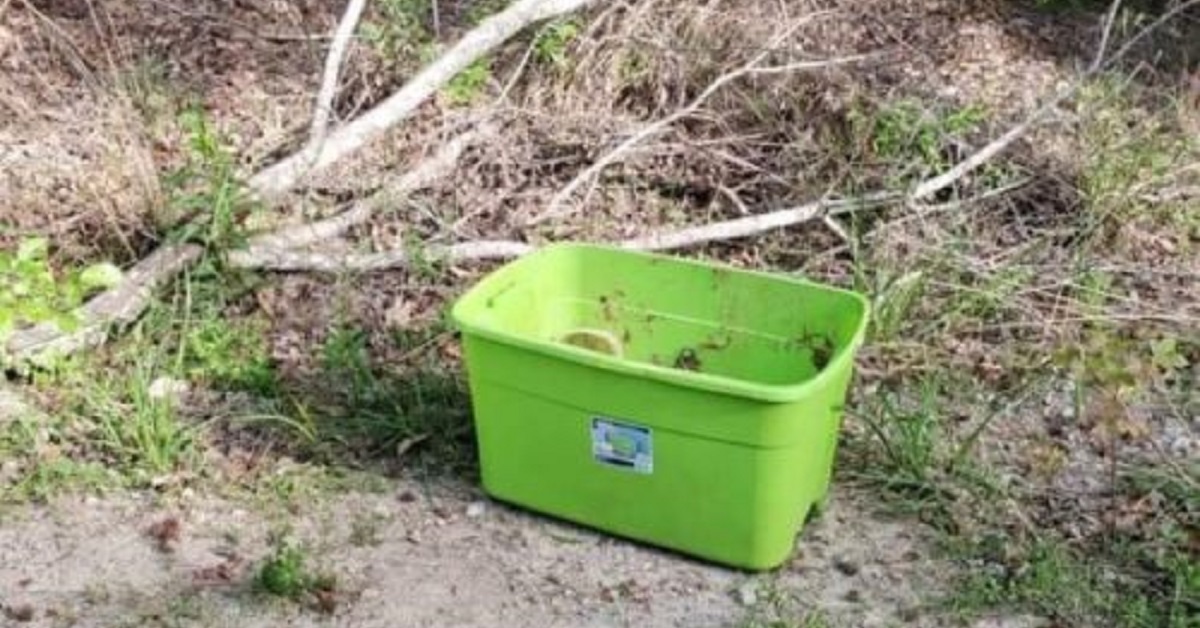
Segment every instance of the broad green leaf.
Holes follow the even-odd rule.
[[[121,270],[111,263],[100,263],[91,266],[84,270],[80,275],[80,281],[85,288],[92,289],[103,289],[110,288],[116,285],[121,281],[123,274]]]
[[[49,248],[49,241],[45,238],[36,237],[38,238],[29,238],[22,240],[18,247],[17,258],[20,261],[30,261],[44,258],[48,252]]]
[[[79,326],[81,321],[77,315],[73,313],[60,313],[53,317],[53,322],[61,331],[69,333],[75,331]]]

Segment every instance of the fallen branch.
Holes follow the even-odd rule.
[[[695,98],[682,108],[643,127],[576,176],[554,196],[545,210],[527,221],[526,225],[531,226],[556,218],[560,218],[568,213],[564,205],[580,187],[593,181],[606,168],[616,162],[635,146],[647,139],[662,132],[678,121],[693,114],[713,95],[729,83],[749,75],[778,74],[804,70],[819,69],[864,60],[866,55],[857,55],[817,61],[800,62],[761,68],[761,63],[771,54],[801,25],[828,13],[821,12],[810,15],[794,24],[776,37],[759,53],[738,68],[722,75],[712,82]]]
[[[741,238],[826,217],[830,215],[839,215],[882,205],[900,199],[899,195],[888,192],[882,192],[855,199],[833,200],[820,200],[796,207],[657,234],[620,242],[619,246],[626,249],[651,251],[676,249],[714,242]]]
[[[514,35],[531,24],[580,9],[597,0],[518,0],[506,9],[486,19],[477,27],[469,32],[452,48],[421,71],[401,88],[375,107],[327,136],[320,146],[308,145],[298,152],[263,170],[250,179],[249,186],[264,197],[273,197],[292,189],[302,177],[329,166],[357,150],[412,114],[422,103],[470,65],[504,43]]]
[[[44,354],[64,355],[102,343],[112,325],[129,324],[137,319],[149,304],[157,287],[173,278],[197,260],[204,250],[197,244],[172,244],[161,247],[128,271],[119,285],[93,298],[78,311],[81,324],[76,329],[64,330],[49,322],[17,331],[10,338],[5,347],[8,356],[23,361],[33,360]],[[380,203],[430,185],[454,167],[464,150],[482,134],[491,132],[491,126],[482,125],[475,130],[465,133],[443,145],[440,150],[397,181],[344,213],[322,221],[282,228],[250,239],[251,251],[232,251],[229,256],[235,259],[246,255],[267,255],[276,248],[307,246],[338,235],[350,228],[367,220]]]
[[[162,247],[129,270],[117,286],[92,299],[77,311],[80,321],[79,327],[66,332],[53,323],[44,323],[15,331],[6,344],[6,354],[18,360],[31,360],[46,354],[66,354],[101,343],[112,324],[129,324],[138,318],[151,301],[155,289],[178,274],[200,257],[203,248],[192,244],[175,244]]]
[[[430,186],[453,170],[464,151],[481,137],[495,132],[492,126],[484,124],[474,130],[463,133],[443,145],[434,155],[419,162],[416,167],[369,198],[357,202],[349,209],[335,216],[319,221],[286,227],[250,238],[247,248],[253,251],[272,249],[302,248],[340,235],[369,219],[373,212],[383,203],[392,202],[419,189]]]
[[[418,259],[452,263],[515,258],[531,252],[537,247],[526,243],[514,241],[478,241],[447,245],[427,246],[417,250],[398,249],[374,253],[337,253],[282,250],[242,251],[231,253],[229,263],[239,268],[279,271],[301,271],[335,273],[344,272],[367,272],[406,267]],[[657,251],[677,249],[745,237],[833,215],[841,215],[903,199],[902,194],[880,193],[856,199],[822,200],[796,207],[621,241],[616,246],[632,250]]]
[[[366,5],[366,0],[350,0],[335,32],[333,41],[325,63],[322,82],[316,99],[313,119],[311,127],[309,143],[317,151],[327,135],[329,122],[331,116],[333,101],[336,95],[341,67],[348,46]]]

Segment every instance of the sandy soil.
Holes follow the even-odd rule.
[[[553,626],[730,626],[818,612],[835,626],[941,625],[941,621],[920,611],[922,600],[947,568],[927,558],[924,537],[909,524],[872,517],[858,497],[845,491],[831,502],[830,510],[805,531],[793,560],[775,573],[752,574],[701,563],[486,501],[472,486],[457,484],[421,486],[401,482],[385,493],[355,494],[319,500],[285,518],[266,516],[261,508],[238,501],[192,495],[165,504],[151,495],[75,498],[5,511],[0,529],[0,596],[10,623],[28,625],[160,625]],[[312,569],[336,573],[341,591],[333,614],[267,599],[251,591],[255,564],[268,553],[270,534],[285,525],[308,552]],[[165,551],[147,530],[170,517],[179,521],[179,539]]]

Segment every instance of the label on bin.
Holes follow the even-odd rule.
[[[595,416],[592,421],[592,447],[594,459],[604,464],[625,468],[638,473],[649,474],[653,472],[653,459],[652,432],[649,428],[615,421]]]

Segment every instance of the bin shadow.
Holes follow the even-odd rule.
[[[382,368],[364,362],[352,368],[322,368],[306,374],[279,374],[270,397],[259,397],[226,414],[229,418],[216,423],[210,441],[226,458],[277,459],[284,457],[340,474],[363,473],[387,478],[406,477],[411,479],[473,481],[478,479],[478,463],[469,397],[464,374],[456,363]]]

